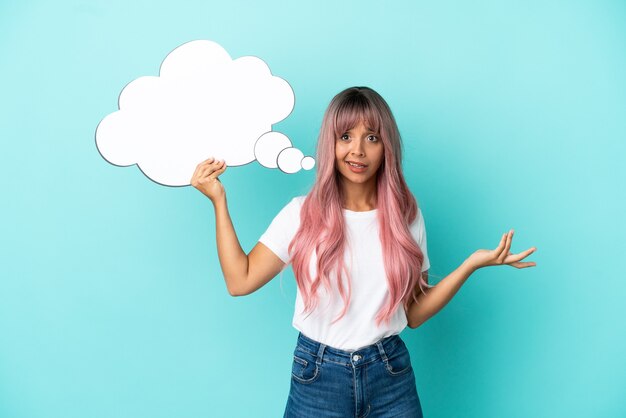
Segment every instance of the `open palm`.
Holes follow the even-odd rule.
[[[498,265],[510,265],[517,268],[524,268],[536,266],[536,262],[522,262],[522,260],[534,252],[537,248],[533,247],[517,254],[510,253],[510,250],[514,231],[511,230],[503,235],[497,248],[490,250],[481,249],[476,251],[466,260],[476,269],[489,266]]]

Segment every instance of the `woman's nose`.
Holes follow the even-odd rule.
[[[357,140],[352,142],[352,147],[351,151],[353,154],[360,155],[364,155],[363,145],[361,141]]]

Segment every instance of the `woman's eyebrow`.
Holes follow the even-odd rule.
[[[380,134],[371,128],[366,127],[366,130],[365,135],[369,135],[371,134],[378,135]],[[349,134],[353,133],[353,129],[349,129],[345,131],[344,130],[344,134]]]
[[[366,128],[366,133],[370,133],[377,134],[377,132],[371,128],[367,127]],[[345,133],[349,133],[353,131],[353,127],[352,129],[349,129],[345,131]]]

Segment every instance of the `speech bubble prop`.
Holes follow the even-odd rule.
[[[291,86],[283,79],[273,75],[265,62],[258,57],[246,56],[233,60],[219,44],[206,40],[196,40],[181,45],[168,54],[161,65],[159,76],[146,76],[138,78],[124,87],[119,97],[119,110],[108,115],[100,122],[96,130],[96,146],[104,159],[117,166],[128,166],[136,164],[145,175],[155,182],[170,186],[188,186],[198,163],[210,157],[223,159],[229,167],[244,165],[256,160],[264,167],[277,168],[286,173],[294,173],[303,168],[309,171],[314,165],[314,159],[294,148],[288,137],[272,130],[272,125],[286,118],[293,111],[294,95]]]

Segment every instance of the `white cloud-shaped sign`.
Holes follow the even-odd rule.
[[[277,168],[286,173],[294,173],[303,168],[308,170],[314,167],[314,159],[293,147],[288,137],[272,130],[272,125],[286,118],[293,111],[294,101],[293,90],[285,80],[272,75],[266,63],[257,57],[246,56],[233,60],[219,44],[206,40],[198,40],[183,44],[171,52],[162,63],[159,76],[143,76],[129,83],[121,92],[119,98],[119,110],[108,115],[101,121],[96,130],[96,145],[103,158],[115,165],[126,166],[137,164],[143,173],[157,183],[172,186],[188,186],[198,163],[210,157],[224,159],[228,166],[241,166],[256,160],[264,167]]]

